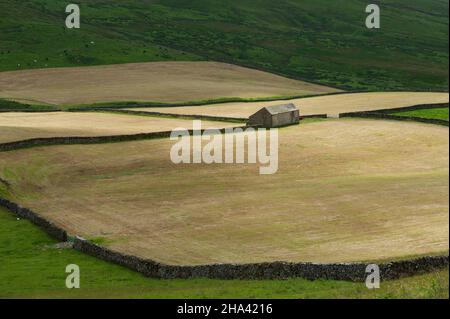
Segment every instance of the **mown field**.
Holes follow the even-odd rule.
[[[31,70],[0,73],[0,97],[30,104],[71,105],[117,102],[181,102],[230,98],[264,98],[286,96],[314,95],[328,93],[339,92],[339,90],[324,86],[289,79],[268,73],[223,63],[209,62],[154,62],[78,68],[64,68]]]
[[[105,145],[44,147],[5,153],[0,155],[0,177],[10,184],[3,187],[4,195],[35,210],[67,229],[70,233],[97,240],[114,249],[172,264],[238,263],[272,261],[297,261],[338,262],[376,260],[447,252],[448,246],[448,128],[426,124],[365,120],[334,120],[316,122],[280,130],[279,171],[276,175],[260,176],[256,165],[174,165],[170,160],[170,148],[175,143],[166,139]]]
[[[440,0],[418,0],[407,3],[401,0],[388,0],[381,3],[382,25],[380,30],[369,30],[365,28],[367,2],[360,0],[337,1],[315,0],[292,1],[248,0],[227,2],[218,0],[159,0],[151,1],[129,0],[125,1],[111,0],[107,1],[79,0],[82,16],[82,27],[78,30],[67,30],[64,26],[66,3],[55,0],[3,0],[0,5],[0,71],[69,66],[83,66],[137,62],[162,61],[222,61],[244,66],[248,66],[300,79],[338,86],[344,89],[385,90],[448,90],[448,2]]]
[[[155,117],[148,117],[113,114],[94,112],[63,112],[41,113],[10,112],[6,113],[0,113],[0,143],[10,142],[34,138],[60,137],[75,136],[96,136],[129,135],[143,133],[171,131],[180,128],[192,129],[192,120]],[[222,128],[240,126],[245,124],[240,124],[225,122],[202,121],[203,128]]]
[[[64,28],[66,3],[54,0],[0,1],[0,112],[0,123],[0,143],[39,137],[120,135],[165,131],[192,125],[190,120],[165,117],[123,115],[97,112],[35,112],[47,110],[115,106],[142,111],[246,118],[264,106],[290,102],[298,106],[303,115],[340,113],[404,107],[421,104],[448,103],[448,0],[382,1],[382,29],[373,31],[364,27],[366,1],[303,0],[299,1],[141,0],[80,0],[82,29],[74,30]],[[311,119],[298,126],[280,129],[279,169],[277,175],[259,176],[258,165],[174,165],[170,160],[171,140],[163,139],[108,144],[37,147],[0,153],[0,195],[38,212],[73,234],[118,251],[173,265],[282,261],[331,263],[361,261],[382,261],[448,253],[449,237],[449,140],[448,127],[410,122],[361,119]],[[382,283],[382,289],[370,292],[363,283],[293,279],[282,281],[159,280],[146,278],[129,270],[62,247],[36,227],[0,208],[0,298],[448,298],[448,270]],[[82,289],[70,291],[64,287],[66,264],[80,264]],[[448,107],[391,113],[397,115],[448,120]],[[233,123],[202,121],[204,128],[237,126]],[[370,93],[328,95],[345,91],[370,91]]]
[[[181,299],[194,298],[448,298],[448,269],[434,273],[381,283],[381,290],[369,291],[363,283],[356,283],[320,280],[312,282],[300,279],[293,279],[282,281],[225,281],[201,279],[183,280],[159,280],[146,278],[127,269],[105,262],[70,249],[56,249],[57,243],[29,222],[24,220],[18,220],[10,213],[0,208],[0,262],[2,266],[0,273],[0,298],[177,298]],[[65,267],[69,264],[78,264],[81,270],[81,289],[69,290],[65,288]]]
[[[128,110],[170,113],[174,114],[222,116],[227,117],[247,118],[263,107],[272,105],[288,103],[293,103],[299,108],[302,115],[326,114],[337,114],[349,112],[369,111],[383,109],[391,109],[423,104],[448,103],[449,99],[449,93],[411,92],[374,92],[370,93],[357,93],[303,98],[279,101],[257,102],[238,102],[185,107],[168,107],[130,108]]]

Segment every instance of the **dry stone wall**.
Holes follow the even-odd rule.
[[[95,244],[80,237],[75,237],[73,246],[76,250],[103,260],[118,264],[138,272],[148,277],[166,279],[173,279],[204,278],[229,280],[234,279],[251,280],[274,279],[301,278],[312,280],[322,279],[331,280],[341,280],[359,282],[363,282],[367,276],[366,271],[367,264],[361,263],[333,264],[299,263],[276,262],[253,264],[218,264],[194,266],[183,266],[167,265],[153,261],[121,253]],[[448,256],[431,256],[408,260],[379,264],[382,280],[396,279],[401,277],[429,272],[448,267],[449,261]],[[54,238],[62,242],[67,241],[68,237],[66,231],[32,211],[8,200],[0,198],[0,206],[9,210],[21,218],[27,219],[41,228]]]
[[[92,243],[82,238],[77,237],[74,244],[74,248],[82,252],[132,269],[148,277],[166,279],[173,279],[204,278],[230,280],[234,279],[251,280],[274,279],[302,278],[310,280],[324,279],[329,280],[340,280],[358,282],[364,282],[367,276],[366,268],[369,264],[359,263],[334,264],[296,263],[278,262],[251,264],[218,264],[195,266],[181,266],[167,265],[133,256],[126,255]],[[448,266],[449,256],[431,256],[408,260],[379,264],[382,280],[388,280],[397,279],[405,276],[429,272]]]
[[[65,230],[57,226],[53,223],[49,221],[42,217],[38,214],[29,209],[21,207],[21,206],[6,199],[0,198],[0,206],[6,208],[20,218],[26,219],[30,221],[34,224],[38,226],[46,232],[51,236],[59,241],[63,242],[67,241],[68,236]]]

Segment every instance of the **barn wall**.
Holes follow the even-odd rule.
[[[265,127],[263,128],[272,128],[273,126],[273,119],[272,115],[268,114],[265,114],[263,126]]]
[[[292,124],[298,124],[299,122],[299,111],[292,111],[294,112],[283,113],[272,116],[272,127],[279,127]]]
[[[254,114],[255,115],[250,116],[248,124],[249,126],[264,125],[265,117],[266,117],[264,113],[261,111],[258,112]]]

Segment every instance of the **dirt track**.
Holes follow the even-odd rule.
[[[39,212],[76,234],[89,238],[103,238],[106,245],[121,251],[173,264],[191,264],[276,261],[298,261],[337,262],[385,259],[447,251],[449,242],[448,179],[449,141],[448,128],[426,124],[348,119],[320,122],[281,129],[280,134],[280,169],[276,175],[260,176],[255,165],[175,165],[170,162],[169,152],[173,142],[160,140],[85,146],[56,146],[0,154],[0,167],[8,167],[7,171],[0,171],[0,176],[9,182],[16,195],[14,200]]]
[[[340,91],[329,87],[289,79],[264,72],[222,63],[212,62],[154,62],[150,63],[141,63],[77,68],[63,68],[6,72],[0,73],[0,98],[8,98],[33,104],[80,104],[104,102],[137,101],[179,102],[229,97],[253,98],[258,97],[288,96],[326,93]]]
[[[302,115],[325,114],[336,114],[348,112],[366,111],[390,108],[397,108],[422,104],[445,103],[449,102],[449,93],[433,93],[425,92],[421,93],[403,92],[382,92],[380,93],[369,93],[345,94],[307,98],[284,101],[244,103],[229,103],[212,105],[185,107],[147,108],[131,108],[131,110],[183,114],[188,114],[247,118],[262,107],[272,105],[287,103],[294,103],[300,110]]]

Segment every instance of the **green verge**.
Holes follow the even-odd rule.
[[[368,290],[363,283],[318,280],[313,282],[300,279],[265,281],[226,281],[202,279],[180,280],[161,280],[145,278],[139,274],[122,267],[105,262],[70,249],[59,249],[55,247],[56,242],[38,228],[25,220],[19,220],[12,214],[0,208],[0,298],[175,298],[179,299],[194,298],[449,298],[449,278],[448,270],[382,283],[381,289],[374,291]],[[69,290],[65,288],[65,267],[69,264],[76,264],[80,266],[81,274],[81,289]]]
[[[28,112],[35,111],[53,111],[58,110],[56,107],[48,105],[27,104],[14,101],[5,99],[0,99],[0,112],[4,111],[30,111]]]
[[[409,117],[413,117],[429,119],[433,119],[444,120],[448,121],[449,119],[449,110],[448,106],[443,108],[431,108],[415,110],[411,111],[407,111],[391,113],[389,114],[393,115]]]

